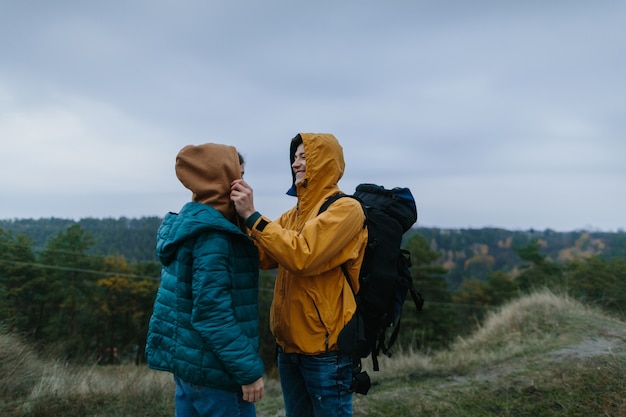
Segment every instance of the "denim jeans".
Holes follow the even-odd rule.
[[[352,417],[352,395],[350,388],[352,379],[351,360],[348,356],[332,352],[316,355],[309,355],[285,353],[279,348],[278,355],[278,366],[286,413],[286,417]]]
[[[175,405],[175,417],[255,417],[256,413],[254,404],[243,400],[242,392],[234,392],[195,385],[185,382],[175,376],[174,379],[176,384]]]

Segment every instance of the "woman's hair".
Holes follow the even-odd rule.
[[[238,153],[238,157],[241,171],[241,176],[243,179],[244,173],[244,166],[245,162],[244,158],[240,152],[236,152]]]
[[[290,166],[294,163],[295,159],[295,154],[298,146],[303,143],[303,140],[300,134],[298,134],[291,140],[290,147]]]

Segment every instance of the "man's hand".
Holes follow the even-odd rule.
[[[264,397],[264,386],[263,379],[259,378],[258,380],[251,384],[242,386],[243,398],[245,401],[252,402],[256,402]]]
[[[231,183],[231,201],[233,201],[236,210],[239,216],[245,220],[256,211],[253,201],[253,190],[248,184],[241,179],[237,179]]]

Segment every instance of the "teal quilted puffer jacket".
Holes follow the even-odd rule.
[[[149,327],[146,349],[147,365],[153,369],[171,372],[188,383],[226,390],[237,391],[263,376],[264,366],[259,354],[258,313],[258,275],[259,269],[258,252],[251,239],[209,205],[191,202],[185,205],[179,214],[169,213],[164,219],[157,234],[157,254],[162,264],[161,284],[157,294]]]

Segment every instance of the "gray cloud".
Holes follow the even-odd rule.
[[[396,1],[288,2],[133,1],[123,2],[12,2],[4,6],[0,21],[0,133],[4,156],[0,171],[0,218],[29,217],[104,217],[158,215],[179,208],[189,197],[172,174],[176,151],[188,143],[223,142],[238,146],[248,161],[246,178],[254,185],[257,208],[274,218],[294,202],[283,194],[290,184],[287,149],[290,138],[300,131],[330,131],[344,144],[347,168],[341,187],[350,192],[359,181],[409,186],[417,197],[423,226],[575,229],[579,228],[624,229],[626,205],[625,123],[626,93],[626,34],[623,27],[626,5],[615,1],[593,4],[581,1],[525,2]]]

